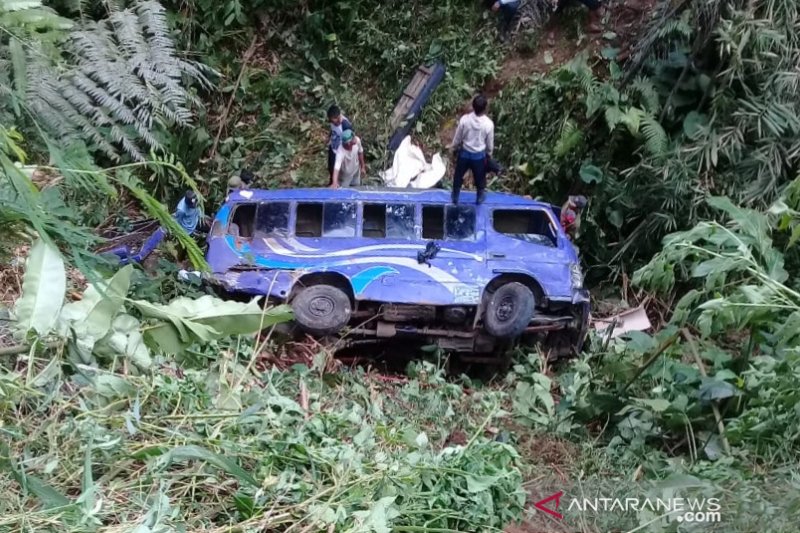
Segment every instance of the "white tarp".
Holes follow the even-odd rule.
[[[385,171],[380,173],[381,178],[386,186],[404,188],[410,187],[414,188],[425,189],[433,187],[443,178],[446,171],[446,165],[440,154],[435,154],[430,163],[427,162],[421,149],[411,143],[411,137],[406,135],[394,155],[392,167]]]

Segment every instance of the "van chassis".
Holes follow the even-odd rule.
[[[405,339],[435,346],[442,350],[457,352],[462,361],[473,363],[498,363],[513,344],[532,345],[541,344],[550,360],[573,356],[580,351],[586,332],[586,320],[583,316],[588,316],[588,304],[573,304],[565,306],[557,312],[547,309],[539,309],[522,335],[513,343],[493,337],[482,328],[481,317],[485,306],[444,306],[397,304],[363,301],[356,302],[350,326],[337,335],[336,349],[341,350],[361,345],[372,345]]]

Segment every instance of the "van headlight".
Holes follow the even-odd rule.
[[[577,289],[582,288],[584,279],[579,263],[571,263],[570,268],[571,284],[573,288]]]

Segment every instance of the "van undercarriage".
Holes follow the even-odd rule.
[[[433,345],[440,349],[458,353],[462,360],[477,363],[496,363],[513,344],[533,345],[540,344],[551,360],[570,356],[580,350],[579,344],[583,337],[581,329],[584,322],[582,307],[578,305],[565,305],[558,309],[539,309],[519,338],[512,342],[494,337],[485,331],[480,318],[481,310],[478,306],[444,306],[389,304],[374,302],[358,302],[352,314],[350,325],[337,335],[336,350],[342,350],[391,342],[406,341],[410,344]]]

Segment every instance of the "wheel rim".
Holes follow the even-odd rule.
[[[333,313],[335,306],[335,302],[329,296],[317,296],[310,301],[309,306],[309,312],[316,317],[326,317]]]
[[[495,317],[501,322],[506,322],[510,320],[513,316],[515,309],[515,303],[513,297],[509,296],[505,296],[499,303],[495,312]]]

